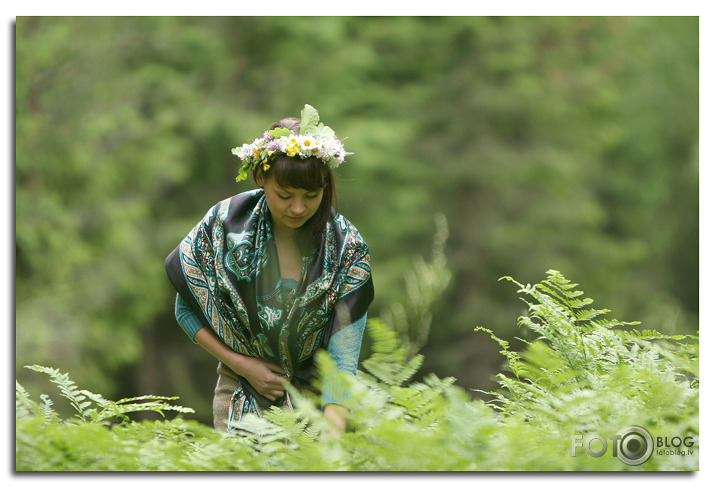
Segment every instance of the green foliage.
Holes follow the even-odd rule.
[[[498,395],[501,409],[511,414],[519,413],[529,417],[536,405],[551,407],[572,392],[581,397],[584,390],[592,394],[605,387],[610,389],[613,378],[630,377],[633,383],[661,384],[667,383],[683,389],[684,401],[694,401],[697,413],[697,389],[691,388],[691,380],[698,375],[697,369],[699,350],[696,336],[667,336],[652,330],[623,330],[638,324],[594,318],[607,314],[610,310],[586,308],[593,302],[590,298],[580,298],[584,294],[576,289],[577,285],[564,278],[558,271],[550,270],[547,279],[536,285],[522,285],[510,277],[504,278],[517,284],[520,292],[532,299],[524,301],[528,304],[529,315],[520,317],[518,324],[529,328],[536,336],[521,355],[510,352],[507,345],[500,341],[515,379],[500,373],[500,384],[509,391],[510,397]],[[652,398],[641,391],[631,395],[632,389],[625,388],[619,392],[626,401],[637,400],[644,408]],[[686,339],[695,340],[694,344],[679,342]],[[614,403],[608,410],[620,406]],[[686,407],[694,406],[689,402]]]
[[[52,383],[56,384],[61,395],[67,399],[76,412],[75,419],[92,423],[105,423],[111,419],[129,420],[128,414],[143,411],[151,411],[156,412],[164,416],[164,411],[172,411],[182,413],[194,413],[193,409],[165,403],[178,397],[152,396],[148,395],[130,398],[125,398],[118,401],[113,401],[106,399],[100,395],[86,390],[79,390],[75,382],[69,379],[69,375],[53,368],[35,365],[26,367],[31,370],[49,375]],[[41,396],[44,405],[38,404],[30,399],[24,388],[16,381],[16,401],[28,412],[41,413],[49,421],[57,420],[57,414],[51,409],[52,403],[46,395]]]
[[[382,312],[381,317],[385,323],[397,332],[402,344],[406,347],[409,357],[413,356],[427,343],[433,318],[432,307],[440,296],[445,292],[452,278],[452,273],[447,264],[447,258],[445,253],[449,232],[448,224],[445,214],[437,213],[434,218],[437,227],[433,237],[431,257],[429,261],[419,256],[414,258],[412,269],[405,273],[406,303],[394,302]]]
[[[617,432],[622,427],[633,424],[647,428],[654,437],[698,436],[699,397],[698,378],[699,349],[697,336],[669,336],[650,330],[629,330],[636,324],[615,320],[595,319],[610,311],[586,308],[593,302],[558,272],[548,271],[548,278],[535,285],[523,285],[509,277],[504,278],[519,286],[518,292],[526,295],[529,314],[520,318],[518,324],[529,328],[537,338],[528,342],[524,351],[518,354],[509,350],[508,343],[495,337],[491,331],[478,326],[477,331],[487,331],[501,346],[512,375],[499,374],[497,379],[506,393],[492,392],[496,399],[493,407],[506,415],[521,418],[537,429],[577,433]],[[674,465],[698,465],[677,460],[671,468],[681,468]],[[656,454],[648,462],[659,463]],[[644,468],[654,467],[645,463]]]
[[[403,348],[398,348],[400,342],[397,333],[376,325],[379,321],[370,319],[368,326],[368,332],[372,339],[372,356],[362,363],[363,367],[378,379],[388,384],[399,385],[411,378],[422,365],[423,358],[420,354],[413,357],[406,364],[407,350]]]
[[[180,417],[169,420],[136,422],[126,419],[119,424],[97,423],[84,402],[95,395],[78,390],[65,373],[37,366],[31,369],[49,374],[64,396],[77,405],[78,414],[70,420],[59,420],[44,395],[42,404],[32,401],[21,385],[17,384],[16,470],[258,470],[281,471],[363,470],[381,471],[462,470],[698,470],[699,444],[695,443],[693,456],[654,455],[640,466],[628,466],[613,456],[590,457],[582,450],[572,457],[571,435],[595,433],[606,437],[633,423],[647,428],[654,437],[698,437],[698,346],[696,337],[673,337],[622,329],[633,324],[601,319],[606,310],[589,310],[590,301],[557,271],[549,271],[547,279],[536,285],[516,285],[528,298],[529,314],[518,321],[537,335],[521,354],[509,350],[508,344],[486,329],[502,346],[513,378],[501,373],[499,381],[505,393],[494,392],[496,399],[494,406],[472,398],[450,378],[440,379],[432,373],[420,381],[409,382],[421,359],[407,360],[407,350],[393,330],[376,318],[367,322],[374,353],[356,376],[340,372],[325,351],[315,357],[320,377],[335,380],[352,391],[346,404],[351,411],[348,431],[340,438],[324,437],[326,422],[316,399],[290,388],[296,410],[291,413],[275,408],[260,417],[247,417],[233,435],[220,434],[203,425]],[[150,398],[158,410],[184,410],[163,404],[164,398]],[[117,408],[134,401],[116,401]]]

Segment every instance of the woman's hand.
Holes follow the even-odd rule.
[[[258,358],[235,354],[230,361],[229,365],[234,372],[248,380],[258,393],[273,401],[283,396],[285,392],[284,379],[282,376],[284,369],[277,365]]]
[[[284,379],[280,374],[286,373],[281,367],[258,358],[242,355],[232,350],[208,327],[202,327],[195,335],[195,340],[205,349],[215,357],[219,359],[236,373],[245,378],[259,393],[272,401],[283,396],[285,392]]]
[[[324,441],[331,437],[337,438],[341,438],[346,429],[347,419],[349,412],[347,408],[341,405],[330,403],[325,406],[324,411],[325,418],[327,419],[327,429],[321,432],[321,439]]]

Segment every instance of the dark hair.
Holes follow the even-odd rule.
[[[298,230],[296,242],[302,254],[307,255],[314,249],[319,247],[322,234],[331,215],[332,208],[337,202],[336,186],[333,171],[319,159],[314,157],[303,159],[299,157],[291,157],[281,154],[272,161],[268,170],[264,171],[262,165],[257,165],[253,172],[254,181],[260,171],[264,178],[274,177],[277,184],[284,187],[300,188],[309,191],[316,191],[322,188],[323,192],[322,200],[316,213]],[[300,129],[300,119],[290,117],[275,122],[269,129],[284,127],[298,134]]]

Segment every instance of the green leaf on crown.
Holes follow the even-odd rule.
[[[319,113],[315,108],[307,104],[301,112],[301,124],[300,135],[308,135],[316,137],[332,138],[335,137],[335,133],[330,127],[326,126],[321,122],[319,122]]]
[[[301,110],[301,125],[300,134],[307,134],[308,130],[312,127],[317,125],[319,121],[319,114],[317,110],[313,107],[307,104],[306,104],[303,110]]]
[[[276,139],[281,137],[282,136],[292,135],[294,133],[289,129],[284,127],[280,127],[268,131],[268,133]]]
[[[238,176],[236,178],[236,182],[239,182],[246,179],[248,174],[246,170],[250,168],[250,163],[248,162],[244,162],[241,168],[240,168]]]

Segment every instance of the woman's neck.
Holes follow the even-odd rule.
[[[301,264],[301,254],[298,246],[294,239],[295,235],[295,229],[287,228],[274,228],[273,232],[280,270],[281,277],[293,279],[299,281],[302,273]]]
[[[272,225],[273,235],[276,240],[282,243],[286,243],[293,242],[296,233],[296,229],[291,228],[274,224]]]

